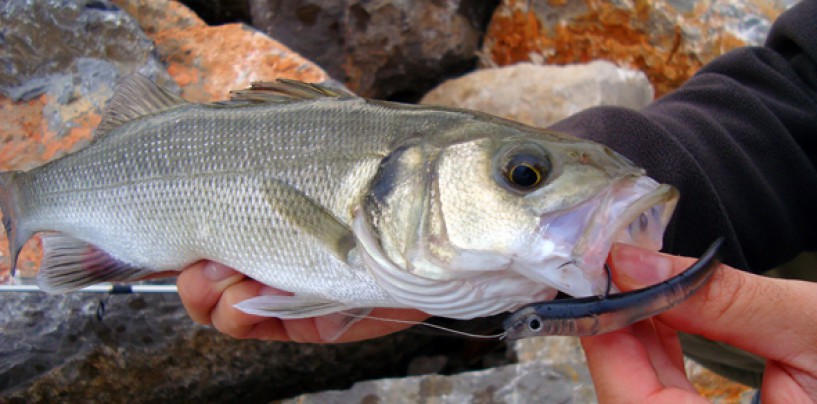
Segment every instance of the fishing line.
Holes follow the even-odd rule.
[[[462,331],[451,329],[440,325],[424,322],[405,320],[393,319],[368,315],[362,315],[341,311],[341,313],[347,316],[362,319],[369,319],[387,322],[410,325],[420,325],[461,336],[478,339],[496,339],[503,340],[506,336],[508,332],[502,332],[498,334],[490,335],[485,335],[473,334]]]

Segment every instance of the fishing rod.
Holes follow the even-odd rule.
[[[133,285],[127,284],[98,284],[93,285],[73,291],[72,293],[94,293],[105,294],[104,298],[100,297],[98,305],[96,309],[96,317],[98,321],[102,321],[106,311],[106,307],[108,299],[111,295],[134,294],[140,293],[163,294],[178,294],[176,285],[162,285],[140,284]],[[0,284],[0,293],[6,292],[11,293],[46,293],[31,281],[19,280],[14,280],[11,282],[21,282],[14,284]]]
[[[116,284],[98,284],[79,289],[72,293],[93,293],[116,294],[149,293],[178,293],[176,285],[138,285]],[[0,293],[5,292],[32,293],[40,292],[46,293],[35,284],[21,283],[23,284],[0,284]]]

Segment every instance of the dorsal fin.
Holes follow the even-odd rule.
[[[355,95],[341,88],[325,83],[326,84],[309,83],[287,79],[277,79],[277,82],[253,82],[250,88],[242,90],[236,90],[231,92],[231,101],[239,102],[282,103],[326,97],[335,97],[340,98],[355,97]]]
[[[136,73],[127,77],[117,85],[113,95],[107,104],[101,122],[97,128],[95,136],[98,137],[108,133],[123,124],[131,120],[163,111],[187,103],[184,99],[158,86],[144,76]]]

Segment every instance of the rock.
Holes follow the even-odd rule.
[[[345,26],[344,20],[349,0],[324,0],[320,1],[300,0],[281,1],[269,0],[249,0],[253,26],[275,39],[285,44],[295,51],[319,65],[333,78],[342,82],[347,78],[343,66],[344,60]]]
[[[703,65],[719,55],[738,46],[762,44],[771,23],[780,13],[796,2],[791,0],[770,2],[759,0],[716,0],[701,2],[686,0],[662,0],[651,2],[610,2],[599,0],[571,1],[527,0],[503,0],[493,16],[484,42],[483,53],[491,64],[506,65],[523,61],[538,60],[550,64],[570,64],[602,59],[643,71],[651,81],[658,96],[675,89]]]
[[[311,1],[307,0],[280,2],[269,0],[251,0],[254,25],[319,64],[354,91],[367,97],[384,98],[416,99],[428,89],[437,84],[442,77],[459,74],[473,67],[488,17],[497,2],[472,2],[460,0],[426,1],[393,0],[376,2],[356,0]]]
[[[425,402],[458,404],[463,403],[575,403],[594,402],[594,391],[586,387],[589,380],[589,374],[585,366],[576,367],[571,364],[550,364],[543,362],[530,362],[523,364],[511,365],[474,372],[468,372],[450,376],[432,375],[362,382],[355,384],[349,391],[330,391],[321,393],[304,395],[282,402],[294,404],[327,404],[356,402],[361,403],[406,403]]]
[[[421,104],[432,104],[474,109],[540,127],[545,127],[559,120],[589,107],[600,105],[614,105],[638,109],[647,105],[652,99],[653,90],[643,73],[618,67],[609,62],[598,61],[583,65],[557,66],[545,66],[523,63],[505,67],[479,70],[459,78],[447,81],[431,91],[421,100]]]
[[[145,402],[206,400],[229,402],[240,400],[262,402],[326,388],[346,388],[355,380],[404,374],[410,358],[433,344],[430,337],[402,333],[362,343],[337,345],[312,345],[231,339],[208,327],[195,325],[184,313],[177,295],[114,295],[107,298],[106,312],[101,321],[96,318],[99,297],[89,295],[47,296],[39,294],[7,294],[1,297],[5,313],[0,319],[0,396],[3,402]]]
[[[99,113],[112,92],[114,83],[122,76],[137,72],[157,80],[166,86],[171,83],[161,64],[153,57],[154,46],[131,17],[107,2],[86,0],[68,2],[44,0],[35,1],[11,0],[0,4],[0,37],[4,43],[0,55],[0,104],[4,118],[0,124],[0,138],[5,146],[0,153],[0,170],[29,168],[82,146],[90,139],[93,126],[99,121]]]
[[[324,82],[330,77],[321,69],[285,46],[250,27],[240,23],[217,26],[209,26],[183,5],[169,0],[114,0],[115,3],[134,16],[150,39],[154,41],[161,61],[167,66],[167,71],[181,88],[181,95],[189,101],[204,102],[228,98],[230,90],[244,88],[254,81],[273,81],[278,78],[288,78],[311,82]]]

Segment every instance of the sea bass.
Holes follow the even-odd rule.
[[[515,310],[529,303],[552,299],[559,290],[574,296],[598,295],[607,288],[604,262],[613,242],[623,242],[657,250],[677,200],[677,191],[646,176],[644,170],[602,145],[472,111],[370,100],[328,87],[297,82],[255,83],[251,89],[235,92],[231,100],[209,104],[189,103],[140,76],[129,77],[117,87],[90,146],[27,172],[0,172],[0,206],[9,240],[13,268],[22,245],[36,232],[49,232],[44,238],[44,258],[38,276],[39,287],[50,292],[65,292],[99,282],[137,280],[159,271],[178,270],[199,260],[213,260],[229,266],[261,282],[291,292],[294,296],[259,296],[238,304],[247,313],[284,318],[302,318],[334,313],[358,313],[374,307],[415,308],[436,316],[469,319]]]

